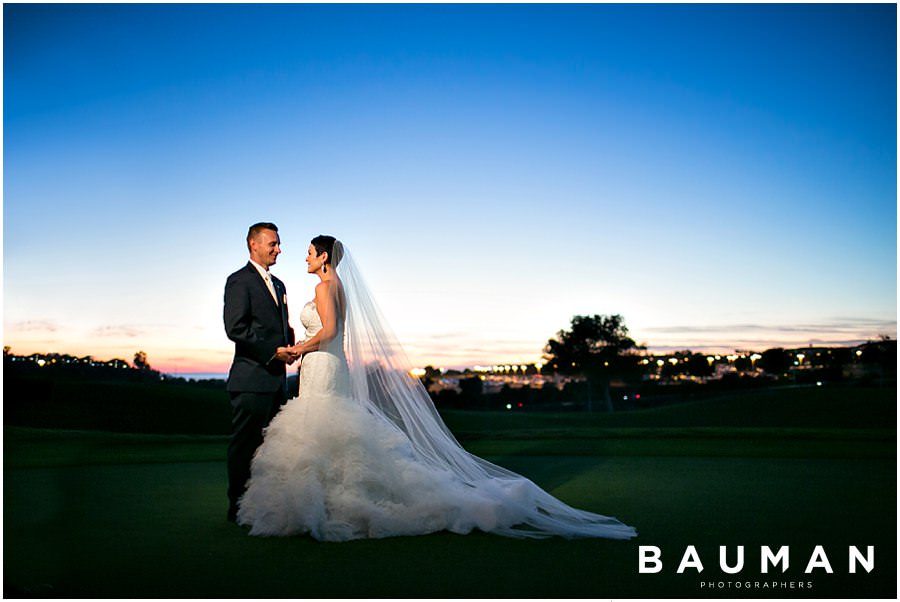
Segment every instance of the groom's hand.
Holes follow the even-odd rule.
[[[285,347],[278,347],[275,354],[275,358],[285,363],[286,364],[290,364],[294,362],[298,356],[292,352],[291,348]]]

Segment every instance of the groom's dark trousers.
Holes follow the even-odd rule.
[[[294,331],[289,327],[286,293],[283,282],[272,276],[277,301],[273,297],[262,277],[250,262],[227,278],[224,297],[224,323],[227,337],[235,343],[235,352],[227,383],[232,407],[232,434],[227,453],[229,510],[228,518],[234,521],[238,501],[250,476],[252,456],[263,440],[263,430],[270,422],[286,399],[286,364],[274,358],[277,348],[294,344]]]

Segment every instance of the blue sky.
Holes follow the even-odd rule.
[[[316,284],[302,262],[311,236],[332,233],[347,242],[413,362],[450,366],[536,361],[544,343],[577,314],[622,313],[635,338],[653,349],[764,349],[775,345],[838,344],[896,333],[896,5],[853,5],[59,5],[4,4],[4,343],[18,353],[54,351],[128,358],[139,348],[165,370],[225,370],[232,351],[220,325],[223,279],[246,261],[245,231],[253,221],[274,220],[281,229],[283,253],[274,272],[286,282],[296,315]]]

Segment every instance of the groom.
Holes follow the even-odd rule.
[[[289,324],[286,291],[283,283],[268,272],[281,252],[277,226],[263,221],[250,227],[247,238],[250,255],[248,264],[229,276],[226,283],[224,297],[224,323],[226,334],[235,344],[235,352],[227,383],[233,412],[232,434],[227,453],[229,507],[226,519],[235,523],[239,499],[250,476],[250,467],[253,454],[263,440],[262,432],[286,400],[286,366],[297,359],[287,348],[295,342],[294,333]]]

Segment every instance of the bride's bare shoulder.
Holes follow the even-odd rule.
[[[320,281],[315,288],[315,293],[316,297],[325,296],[331,294],[337,293],[340,291],[340,287],[336,285],[332,279]]]

